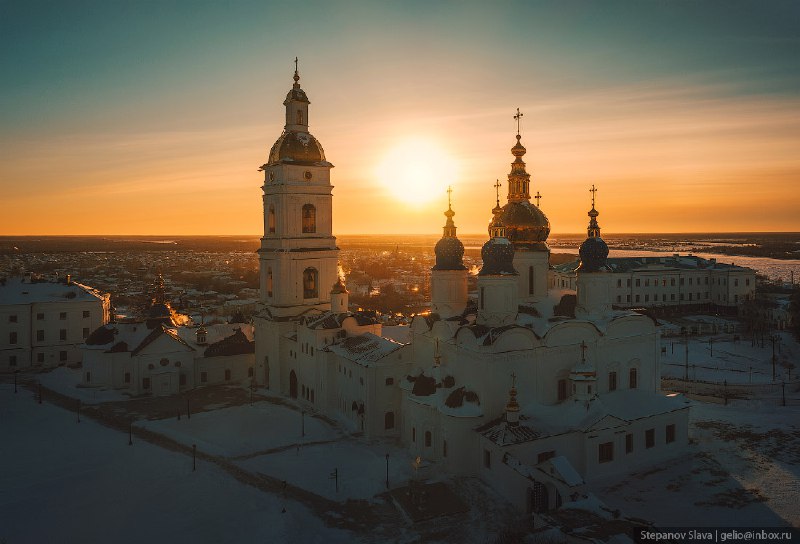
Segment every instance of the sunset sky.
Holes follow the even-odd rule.
[[[310,127],[334,165],[334,233],[440,233],[450,183],[459,233],[484,233],[494,205],[494,181],[499,178],[504,190],[517,128],[512,117],[518,106],[522,112],[522,140],[533,187],[555,233],[580,232],[586,228],[590,185],[598,186],[599,223],[605,232],[799,231],[800,155],[800,3],[788,1],[473,2],[203,1],[0,1],[0,235],[77,234],[262,234],[261,166],[284,125],[282,100],[291,86],[295,55],[300,59],[301,84],[311,100]],[[409,195],[414,186],[404,175],[423,180],[424,195]]]

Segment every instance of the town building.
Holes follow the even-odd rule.
[[[411,455],[453,474],[479,476],[524,511],[543,511],[580,497],[583,482],[652,464],[683,452],[688,440],[688,405],[679,397],[660,392],[660,337],[653,319],[631,310],[613,308],[613,279],[593,200],[587,237],[581,246],[573,292],[548,284],[550,223],[543,211],[531,202],[531,182],[523,157],[527,153],[518,130],[508,182],[507,204],[500,205],[499,185],[477,281],[477,302],[468,300],[464,247],[457,236],[452,205],[448,205],[442,239],[435,245],[436,261],[431,270],[431,312],[413,317],[409,344],[383,338],[381,325],[367,314],[348,311],[348,289],[336,270],[338,251],[332,232],[330,168],[320,144],[308,131],[308,100],[295,70],[294,85],[285,99],[286,125],[263,166],[265,234],[259,252],[261,271],[260,308],[255,318],[257,382],[361,430],[368,437],[397,436]]]
[[[252,324],[216,324],[189,326],[186,317],[174,311],[165,296],[163,279],[159,274],[154,296],[143,321],[106,324],[94,330],[82,345],[83,357],[81,386],[123,391],[133,396],[140,395],[167,396],[200,386],[249,382],[254,376],[254,338]]]
[[[110,313],[110,296],[85,285],[72,281],[70,277],[47,279],[28,274],[24,277],[12,277],[0,281],[0,370],[11,371],[35,367],[47,368],[67,364],[75,364],[81,361],[80,346],[93,330],[109,321]]]
[[[753,299],[755,295],[756,277],[753,269],[732,264],[719,263],[716,259],[705,259],[697,256],[673,254],[668,256],[609,258],[608,262],[611,287],[612,305],[621,308],[649,308],[657,310],[691,312],[700,310],[736,314],[743,304]],[[552,267],[550,274],[550,288],[576,290],[576,270],[579,260]]]

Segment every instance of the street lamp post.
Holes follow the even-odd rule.
[[[194,444],[192,445],[193,457],[193,472],[196,471],[196,444]]]
[[[386,488],[389,489],[389,453],[385,454],[386,466]]]
[[[769,336],[769,338],[772,344],[772,381],[774,382],[776,378],[776,360],[775,347],[776,341],[780,338],[777,334],[773,334]]]
[[[133,445],[132,440],[132,425],[133,419],[129,420],[129,441],[128,445],[131,446]]]
[[[710,355],[712,358],[713,356],[713,338],[711,337],[709,337]]]
[[[17,384],[17,378],[19,371],[18,369],[14,371],[14,392],[16,395],[18,391]]]
[[[688,331],[688,330],[684,330],[685,348],[685,376],[684,380],[688,382],[689,378],[689,362],[688,364],[689,356]]]
[[[303,437],[305,436],[304,423],[304,422],[305,410],[301,411],[301,436]]]
[[[81,406],[81,402],[80,398],[77,402],[77,411],[76,409],[77,415],[77,423],[80,423],[80,412]]]
[[[42,404],[42,386],[40,382],[38,384],[38,403],[41,404]]]
[[[191,417],[190,406],[190,402],[188,396],[187,397],[186,401],[187,407],[187,419],[190,419]]]

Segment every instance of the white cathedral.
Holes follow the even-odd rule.
[[[294,83],[285,100],[285,127],[263,166],[264,235],[260,246],[260,310],[255,318],[256,382],[346,423],[369,438],[393,437],[409,448],[409,459],[420,457],[433,471],[478,476],[523,510],[541,512],[580,497],[585,482],[656,463],[683,452],[688,440],[688,406],[683,398],[660,392],[660,336],[653,319],[635,312],[612,310],[606,243],[602,240],[593,198],[587,239],[580,245],[576,304],[563,304],[560,291],[548,291],[550,223],[542,210],[530,201],[530,175],[522,158],[526,152],[517,133],[508,182],[507,204],[493,208],[488,240],[482,248],[483,265],[478,275],[477,305],[468,298],[467,271],[462,262],[464,247],[457,237],[452,206],[447,207],[443,238],[435,245],[436,263],[431,272],[431,314],[414,316],[408,345],[381,336],[381,325],[366,314],[349,311],[345,281],[338,273],[338,250],[332,230],[331,167],[320,144],[309,132],[309,101],[295,70]]]

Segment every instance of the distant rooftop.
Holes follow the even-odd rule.
[[[90,301],[103,300],[103,295],[98,291],[88,286],[73,282],[59,281],[40,279],[32,279],[20,277],[11,277],[0,283],[0,305],[4,305],[75,301]]]
[[[710,270],[740,271],[749,270],[748,268],[728,263],[722,263],[712,259],[706,259],[692,255],[682,255],[675,254],[662,256],[622,257],[608,258],[607,263],[612,272],[628,272],[636,270],[651,269]],[[559,272],[573,272],[577,267],[580,261],[576,260],[571,262],[552,267]]]

